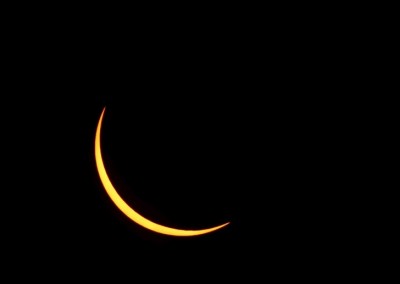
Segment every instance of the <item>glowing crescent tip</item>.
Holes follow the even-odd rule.
[[[228,225],[230,222],[225,223],[221,225],[210,228],[198,230],[185,230],[167,227],[153,222],[147,219],[141,215],[133,209],[123,200],[114,187],[109,178],[106,171],[103,160],[101,152],[101,145],[100,141],[102,121],[105,113],[105,107],[101,114],[97,127],[95,139],[95,158],[98,172],[102,183],[107,193],[111,199],[120,210],[128,217],[133,221],[147,229],[151,230],[158,233],[175,236],[193,236],[200,235],[212,232]]]

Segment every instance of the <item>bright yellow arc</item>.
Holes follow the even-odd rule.
[[[158,233],[175,236],[194,236],[208,233],[219,229],[229,224],[229,222],[218,226],[206,229],[196,230],[185,230],[172,228],[161,225],[153,222],[145,218],[138,213],[129,206],[121,197],[117,192],[110,180],[105,169],[105,168],[101,152],[100,141],[102,121],[105,111],[105,107],[101,114],[98,124],[95,139],[95,156],[98,172],[103,185],[107,193],[111,199],[120,210],[128,217],[133,221],[142,226],[148,229]]]

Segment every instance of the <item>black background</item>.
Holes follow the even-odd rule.
[[[281,100],[253,98],[243,95],[245,83],[234,96],[227,90],[227,96],[219,96],[212,85],[193,91],[192,95],[187,94],[189,87],[175,95],[168,85],[149,91],[131,85],[122,96],[109,94],[122,92],[119,87],[107,86],[103,94],[96,94],[101,88],[83,91],[80,84],[65,89],[64,94],[47,99],[31,98],[32,105],[27,104],[23,111],[25,119],[20,126],[17,142],[12,139],[10,144],[21,143],[17,151],[12,149],[12,160],[16,161],[11,192],[20,209],[8,203],[13,218],[8,219],[14,228],[10,232],[13,246],[20,256],[19,265],[38,262],[71,276],[80,271],[87,271],[87,265],[109,272],[115,271],[130,273],[132,266],[139,270],[150,267],[168,271],[173,275],[181,270],[190,271],[196,275],[208,276],[218,271],[223,273],[222,265],[232,270],[232,275],[240,273],[245,265],[263,273],[267,266],[273,271],[302,266],[314,251],[320,233],[310,226],[310,215],[315,221],[315,206],[296,184],[305,182],[298,155],[293,149],[291,128],[287,121],[288,111],[281,112]],[[131,221],[117,209],[106,194],[97,173],[94,156],[94,140],[97,123],[104,106],[106,109],[102,133],[103,157],[111,178],[123,198],[135,209],[150,219],[168,226],[186,229],[206,228],[231,221],[227,227],[207,235],[184,238],[165,236],[146,230]],[[53,91],[60,90],[62,81],[56,84]],[[157,96],[151,93],[171,93]]]
[[[322,132],[331,125],[320,117],[329,110],[329,102],[299,95],[321,89],[322,75],[316,81],[319,67],[304,68],[300,48],[294,53],[289,42],[271,41],[266,53],[257,34],[244,33],[238,38],[236,33],[206,41],[188,40],[185,45],[176,45],[177,39],[159,34],[157,42],[138,41],[128,44],[121,35],[105,45],[101,36],[96,40],[82,31],[71,42],[68,38],[31,33],[23,37],[25,43],[15,45],[15,60],[8,71],[10,87],[3,98],[3,158],[8,170],[6,179],[10,185],[3,200],[6,243],[13,253],[6,256],[8,262],[24,270],[35,265],[51,270],[59,277],[76,277],[84,272],[101,277],[105,274],[135,276],[131,274],[152,270],[150,277],[165,273],[172,279],[188,273],[192,278],[219,276],[257,275],[303,273],[322,266],[335,244],[330,241],[335,232],[327,227],[330,219],[324,208],[328,208],[332,181],[323,165],[327,155],[332,155],[332,149],[324,144],[331,138]],[[193,229],[214,226],[230,220],[228,227],[203,236],[180,238],[156,234],[138,226],[120,212],[106,194],[97,174],[94,156],[94,139],[98,118],[106,106],[102,137],[104,160],[112,180],[126,201],[149,219],[174,227]]]

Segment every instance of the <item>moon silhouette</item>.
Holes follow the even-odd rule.
[[[111,181],[106,171],[102,156],[101,149],[101,144],[100,140],[102,123],[105,111],[105,107],[102,112],[98,123],[97,128],[95,139],[95,158],[98,172],[102,183],[108,195],[116,206],[129,218],[136,223],[149,230],[162,234],[174,236],[193,236],[200,235],[212,232],[217,230],[228,225],[230,222],[225,223],[221,225],[209,228],[197,230],[186,230],[174,228],[169,227],[161,225],[149,220],[141,215],[128,205],[122,198],[118,193]]]

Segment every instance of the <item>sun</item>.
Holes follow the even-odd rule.
[[[101,147],[101,129],[102,123],[106,108],[104,108],[100,116],[97,127],[95,138],[95,157],[97,169],[102,183],[108,195],[111,199],[114,204],[129,218],[134,222],[147,229],[157,233],[174,236],[195,236],[209,233],[215,231],[228,225],[230,222],[225,223],[221,225],[209,228],[197,230],[186,230],[174,228],[169,227],[158,224],[148,219],[141,215],[127,204],[118,193],[111,181],[106,171],[102,156]]]

